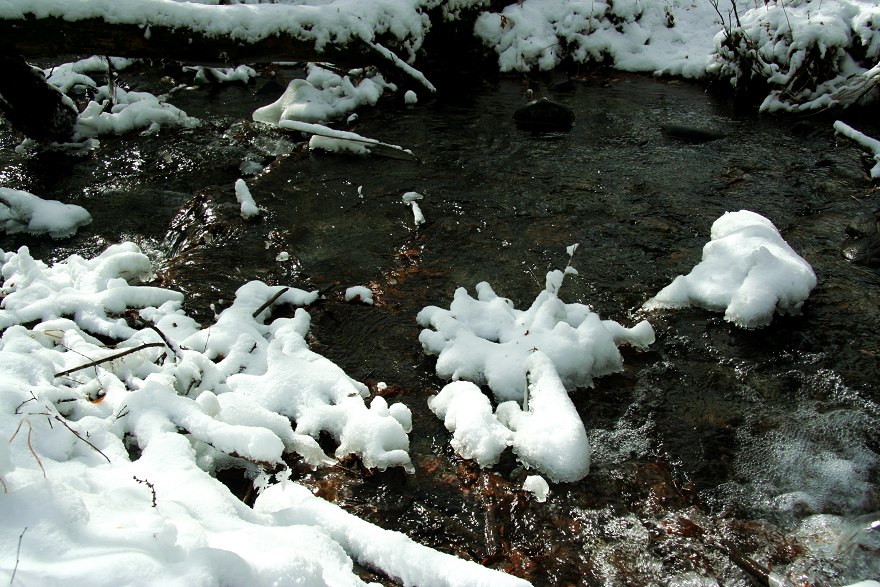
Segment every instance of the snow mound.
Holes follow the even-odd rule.
[[[747,86],[755,81],[766,85],[770,91],[760,106],[763,111],[800,111],[848,105],[877,98],[877,82],[880,76],[880,5],[871,0],[833,0],[817,3],[806,0],[796,0],[783,4],[754,5],[737,16],[735,24],[728,16],[723,29],[716,34],[713,60],[708,69],[709,73],[729,80],[732,86]]]
[[[612,320],[603,320],[587,306],[579,303],[565,304],[557,295],[565,274],[558,270],[548,273],[545,288],[526,311],[516,310],[510,300],[498,296],[487,282],[476,284],[477,298],[472,298],[464,288],[457,289],[449,310],[433,306],[425,307],[417,316],[418,323],[424,327],[419,338],[425,352],[437,355],[436,373],[441,377],[488,385],[498,400],[522,400],[526,387],[529,355],[540,350],[554,366],[565,387],[592,386],[594,378],[621,371],[623,361],[617,346],[625,343],[641,348],[654,343],[654,331],[646,320],[629,329]]]
[[[283,95],[274,103],[257,109],[252,116],[254,121],[277,125],[283,121],[297,121],[311,123],[320,123],[340,118],[365,105],[374,106],[385,89],[396,89],[393,85],[386,82],[380,73],[367,77],[362,69],[344,76],[310,63],[306,79],[296,79],[291,81]],[[362,75],[362,79],[355,84],[349,76]]]
[[[548,356],[536,351],[527,359],[529,394],[525,410],[515,401],[502,402],[493,414],[489,400],[474,383],[460,381],[447,384],[439,394],[429,399],[429,407],[453,434],[451,444],[461,457],[474,460],[483,467],[496,464],[505,448],[511,447],[524,466],[537,469],[556,482],[577,481],[588,474],[590,462],[589,442],[584,425]]]
[[[28,192],[0,187],[0,226],[9,234],[24,232],[38,235],[47,234],[54,238],[62,238],[73,236],[79,228],[92,222],[92,216],[82,207],[53,200],[44,200]]]
[[[143,130],[154,134],[162,127],[174,127],[193,128],[199,124],[198,119],[190,117],[183,111],[164,101],[164,97],[158,97],[147,92],[127,91],[119,87],[113,88],[104,85],[98,89],[94,97],[80,114],[76,126],[76,134],[79,139],[95,138],[104,135],[120,135],[135,130]]]
[[[678,308],[694,305],[711,310],[724,310],[726,320],[746,328],[766,326],[771,322],[774,312],[782,314],[797,314],[817,282],[812,267],[785,242],[771,221],[753,212],[743,210],[738,212],[728,212],[715,221],[711,230],[711,241],[704,246],[702,261],[686,276],[679,276],[643,305],[643,309]]]

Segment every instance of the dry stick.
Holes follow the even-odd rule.
[[[252,317],[255,318],[263,311],[270,306],[279,298],[291,288],[288,287],[284,287],[263,304],[254,312],[253,311]]]
[[[177,358],[182,358],[178,353],[178,348],[172,345],[168,338],[165,335],[157,326],[151,324],[147,326],[147,327],[157,333],[168,348],[168,349],[172,351]]]
[[[44,478],[46,478],[46,472],[37,454],[34,450],[31,443],[31,434],[33,429],[28,419],[22,417],[16,430],[10,438],[8,442],[10,443],[14,440],[24,423],[27,423],[29,430],[27,438],[27,445],[32,455],[35,459],[42,471]]]
[[[146,343],[138,347],[132,348],[116,354],[73,368],[57,373],[53,376],[60,377],[84,369],[102,364],[147,348],[160,347],[164,347],[165,343],[156,342],[154,343]]]
[[[152,507],[157,507],[157,497],[154,484],[149,481],[150,480],[145,479],[141,479],[136,476],[133,476],[133,479],[140,484],[144,484],[150,489],[152,497]]]
[[[28,528],[29,527],[25,527],[19,537],[18,542],[15,564],[10,579],[9,586],[13,585],[14,580],[20,560],[20,554],[23,537]]]

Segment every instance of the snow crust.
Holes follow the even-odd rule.
[[[816,277],[810,265],[786,243],[770,220],[751,211],[744,210],[737,212],[728,212],[714,222],[711,231],[711,240],[703,249],[702,261],[686,276],[679,276],[644,304],[643,309],[680,308],[694,305],[711,310],[723,310],[725,319],[741,327],[750,328],[765,326],[771,322],[774,312],[782,314],[798,314],[803,304],[816,284]]]
[[[82,207],[53,200],[45,200],[28,192],[0,187],[0,226],[9,234],[24,232],[37,235],[46,234],[54,238],[64,238],[74,235],[79,227],[89,224],[92,220],[91,215]]]

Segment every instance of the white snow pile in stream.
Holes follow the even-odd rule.
[[[154,133],[164,126],[180,126],[186,128],[193,128],[199,124],[198,119],[190,117],[182,110],[164,101],[165,97],[159,97],[147,92],[128,91],[119,87],[111,88],[103,85],[97,91],[94,97],[79,115],[76,127],[76,135],[81,139],[98,137],[104,135],[119,135],[135,130],[143,130],[150,133]]]
[[[376,104],[386,88],[393,91],[397,88],[392,84],[385,82],[381,74],[367,75],[366,70],[354,70],[343,76],[314,64],[309,64],[307,78],[292,80],[281,97],[273,103],[258,109],[251,115],[254,121],[277,125],[283,121],[297,121],[311,123],[325,122],[344,117],[362,106]]]
[[[602,320],[584,304],[566,304],[557,298],[565,273],[559,270],[548,273],[546,286],[527,311],[516,310],[510,300],[497,296],[486,282],[477,285],[478,299],[472,298],[463,287],[458,289],[448,311],[432,305],[420,311],[417,320],[425,328],[419,337],[426,352],[438,355],[436,370],[439,376],[455,380],[429,400],[429,406],[453,434],[451,444],[463,458],[473,459],[483,466],[494,465],[509,446],[524,466],[538,470],[554,481],[576,481],[588,473],[590,464],[589,443],[585,427],[568,395],[568,388],[591,386],[594,378],[622,370],[622,358],[617,346],[625,343],[642,348],[654,342],[654,331],[648,322],[644,321],[629,329],[611,320]],[[486,384],[500,402],[495,411],[477,384]],[[566,272],[575,273],[569,266]]]
[[[309,313],[298,307],[293,318],[281,318],[265,325],[267,302],[300,306],[316,301],[318,293],[251,282],[238,289],[234,303],[203,329],[181,310],[181,293],[137,284],[153,272],[149,261],[133,243],[112,246],[92,260],[76,256],[50,266],[30,256],[27,249],[0,253],[3,298],[0,321],[0,552],[7,553],[0,565],[12,584],[119,585],[273,585],[277,584],[364,585],[353,570],[354,559],[409,585],[522,585],[526,582],[418,545],[402,535],[371,526],[287,480],[265,491],[250,510],[213,476],[224,468],[242,468],[264,488],[269,482],[268,467],[284,480],[283,454],[298,453],[315,467],[336,462],[319,448],[316,437],[325,430],[339,443],[335,456],[357,455],[367,467],[411,467],[407,449],[411,416],[405,406],[377,398],[366,406],[367,389],[331,362],[309,350],[304,338],[309,328]],[[108,348],[106,338],[120,341]]]
[[[0,187],[0,228],[9,234],[24,232],[38,235],[47,234],[54,238],[62,238],[74,235],[79,227],[89,224],[92,220],[91,215],[82,207],[53,200],[46,200],[24,191]]]
[[[417,316],[418,323],[425,328],[418,337],[426,353],[438,355],[436,370],[440,377],[455,380],[465,380],[489,387],[499,401],[524,399],[529,356],[539,350],[552,362],[563,384],[568,388],[592,386],[594,378],[621,371],[624,363],[617,346],[626,343],[641,349],[654,343],[654,331],[646,320],[628,329],[613,320],[603,320],[588,306],[580,303],[566,304],[557,296],[565,274],[560,269],[547,273],[546,286],[527,310],[517,310],[509,299],[499,297],[485,281],[476,285],[477,299],[471,297],[465,288],[457,288],[448,310],[433,306],[425,307]]]
[[[741,327],[750,328],[765,326],[771,322],[774,312],[782,314],[799,314],[802,305],[818,282],[811,266],[786,243],[770,220],[751,211],[727,212],[714,222],[711,229],[711,241],[704,246],[702,260],[687,276],[679,276],[643,305],[643,309],[681,308],[693,305],[712,310],[725,312],[725,319]]]

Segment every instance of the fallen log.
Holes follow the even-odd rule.
[[[308,6],[287,4],[217,5],[159,0],[121,1],[114,3],[97,0],[83,0],[73,3],[40,4],[10,0],[0,5],[0,47],[32,58],[90,54],[196,62],[207,65],[237,63],[251,63],[274,60],[309,61],[332,61],[344,65],[361,66],[375,58],[371,45],[379,42],[392,48],[404,46],[425,33],[421,25],[391,31],[386,24],[369,22],[369,5],[342,13],[333,4]]]
[[[328,46],[317,50],[314,40],[302,40],[291,34],[278,34],[252,42],[241,41],[230,36],[209,36],[206,32],[152,25],[113,23],[97,18],[69,21],[57,17],[37,18],[29,14],[25,19],[11,20],[0,20],[0,52],[19,54],[29,59],[48,58],[69,55],[110,55],[120,57],[166,60],[212,66],[273,61],[330,61],[341,65],[360,66],[375,59],[375,52],[362,42],[344,47]]]

